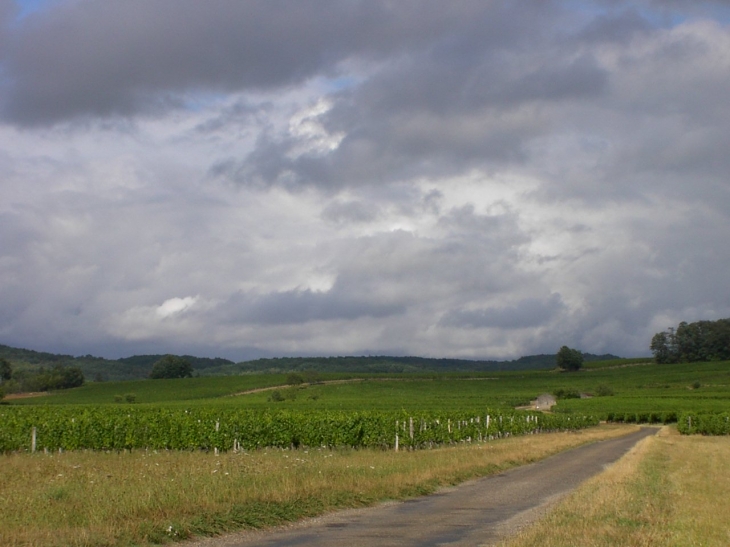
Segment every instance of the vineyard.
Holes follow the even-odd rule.
[[[730,413],[684,413],[678,418],[677,427],[680,433],[684,434],[721,435],[730,435]]]
[[[339,447],[422,448],[436,445],[484,440],[550,431],[578,429],[599,424],[597,417],[578,415],[549,415],[525,412],[485,412],[481,414],[462,412],[408,414],[404,412],[370,411],[261,411],[225,408],[115,407],[10,407],[0,408],[0,452],[91,449],[96,450],[161,449],[194,450],[247,450],[265,447]]]
[[[564,374],[548,371],[497,372],[488,374],[392,375],[320,375],[317,382],[294,385],[283,374],[167,380],[94,383],[35,399],[22,399],[0,406],[0,451],[31,451],[34,428],[36,450],[202,449],[207,450],[255,449],[259,447],[336,446],[394,448],[397,436],[399,447],[415,448],[591,425],[600,420],[621,423],[678,424],[681,433],[729,433],[721,418],[712,417],[727,411],[730,404],[730,362],[660,365],[614,362],[578,373]],[[514,411],[542,393],[563,393],[549,415]],[[684,415],[693,415],[691,427],[681,420]]]

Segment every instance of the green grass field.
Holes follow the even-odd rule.
[[[730,406],[730,362],[660,365],[628,361],[591,364],[590,368],[574,373],[538,370],[534,371],[457,374],[320,374],[322,384],[286,386],[287,376],[283,374],[248,375],[225,377],[207,377],[171,380],[147,380],[124,382],[90,383],[80,388],[57,392],[45,397],[12,400],[11,404],[34,405],[77,404],[117,404],[131,393],[136,404],[189,405],[229,405],[254,409],[377,410],[433,411],[442,410],[480,410],[486,408],[509,408],[526,404],[542,393],[553,393],[559,390],[595,394],[606,388],[614,395],[579,399],[573,398],[560,399],[555,411],[598,414],[604,417],[611,412],[643,412],[726,411]],[[235,393],[262,388],[276,388],[276,394],[271,390],[232,397]],[[350,383],[328,383],[335,381]]]
[[[203,399],[214,399],[242,391],[285,384],[285,375],[276,374],[272,375],[251,375],[232,377],[218,377],[107,382],[96,383],[92,382],[78,388],[56,392],[44,397],[13,400],[13,404],[113,404],[117,396],[123,397],[128,394],[134,394],[137,403],[171,403],[179,401],[193,401]]]

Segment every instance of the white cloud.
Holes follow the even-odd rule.
[[[188,311],[197,301],[199,297],[186,297],[182,298],[176,297],[167,300],[157,307],[155,311],[158,317],[164,319]]]
[[[328,112],[332,107],[332,101],[325,99],[320,99],[315,105],[303,109],[297,112],[290,118],[288,131],[291,136],[300,140],[299,144],[289,151],[288,157],[293,159],[305,154],[323,154],[333,151],[338,147],[345,135],[345,132],[329,133],[320,121],[320,117]]]

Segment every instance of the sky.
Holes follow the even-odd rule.
[[[343,0],[51,0],[0,0],[0,343],[37,350],[114,358],[145,353],[178,353],[238,360],[287,355],[383,355],[499,359],[556,352],[563,344],[590,353],[647,356],[652,335],[684,321],[730,317],[730,1],[631,1]]]

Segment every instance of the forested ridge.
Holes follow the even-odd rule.
[[[382,373],[395,372],[465,372],[515,370],[548,369],[556,367],[556,354],[538,354],[507,361],[434,358],[411,356],[371,356],[293,357],[265,358],[235,363],[231,360],[220,358],[204,358],[187,355],[180,356],[190,363],[194,374],[203,376],[314,370],[321,372]],[[76,356],[43,352],[0,345],[0,357],[12,362],[14,370],[36,370],[41,367],[50,368],[57,366],[80,368],[88,381],[130,380],[148,378],[155,363],[165,356],[161,354],[139,355],[112,360],[90,355]],[[619,358],[612,354],[599,355],[583,353],[586,362]]]
[[[24,371],[36,371],[42,368],[67,367],[79,367],[88,381],[113,381],[143,379],[149,376],[154,364],[165,356],[164,354],[137,355],[114,360],[90,355],[76,356],[37,351],[4,345],[0,345],[0,358],[4,358],[11,362],[15,370]],[[184,355],[183,358],[190,363],[195,371],[202,371],[208,368],[229,365],[235,365],[233,361],[221,358],[206,358]]]

